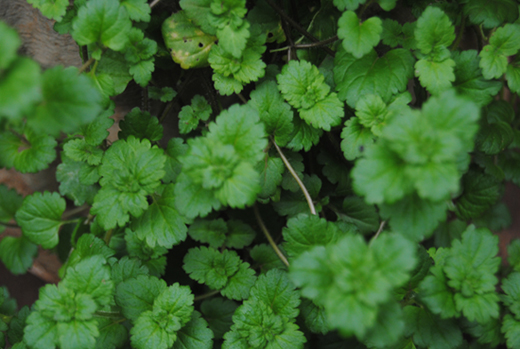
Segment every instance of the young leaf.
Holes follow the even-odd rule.
[[[79,45],[86,45],[94,43],[99,43],[113,50],[118,51],[122,50],[128,42],[128,37],[131,27],[131,22],[128,13],[125,8],[118,2],[98,0],[94,0],[88,2],[78,10],[78,14],[73,23],[73,27],[72,36]]]
[[[60,270],[60,277],[64,278],[66,274],[67,268],[73,267],[82,261],[88,259],[88,257],[96,255],[101,255],[106,261],[115,254],[115,251],[108,247],[104,241],[98,238],[92,234],[83,234],[77,241],[74,250],[71,252],[67,261]]]
[[[258,86],[250,95],[250,105],[259,112],[260,119],[265,125],[266,133],[273,136],[278,145],[283,146],[289,141],[293,128],[292,119],[293,121],[293,114],[288,104],[282,98],[275,82],[271,81],[266,81]]]
[[[370,130],[370,128],[364,127],[360,122],[359,118],[353,117],[346,121],[341,136],[342,140],[341,144],[341,148],[346,159],[349,160],[354,160],[362,155],[363,151],[368,147],[374,142],[374,134]]]
[[[182,135],[190,132],[196,129],[198,125],[200,120],[207,121],[212,111],[211,107],[205,98],[199,95],[195,95],[191,101],[191,105],[184,106],[179,113],[179,131]]]
[[[256,278],[255,271],[251,269],[249,263],[243,261],[239,266],[238,270],[233,276],[229,278],[227,285],[220,291],[221,295],[231,299],[240,301],[248,298],[251,288],[255,284]]]
[[[150,22],[150,16],[151,8],[148,3],[144,0],[125,0],[121,2],[121,5],[125,7],[131,20],[136,21]]]
[[[103,151],[97,147],[89,145],[84,138],[79,139],[73,139],[64,144],[63,148],[65,156],[76,162],[85,162],[89,165],[96,166],[100,164],[103,156]]]
[[[338,38],[343,39],[342,44],[345,51],[352,54],[356,58],[361,58],[379,43],[382,30],[382,21],[377,17],[372,17],[362,22],[361,22],[355,12],[351,11],[345,11],[342,15],[338,22]]]
[[[483,76],[487,79],[498,78],[506,72],[508,63],[507,57],[516,54],[520,48],[520,25],[516,24],[506,24],[506,25],[497,29],[491,37],[488,45],[483,48],[479,55],[481,59],[479,64],[482,69]]]
[[[44,248],[48,249],[58,245],[58,231],[62,223],[61,216],[65,210],[66,205],[65,200],[56,193],[43,192],[45,193],[36,193],[26,197],[21,207],[16,214],[16,220],[22,229],[24,236],[34,243],[40,245]]]
[[[117,304],[121,307],[123,315],[130,320],[135,321],[144,312],[153,310],[154,301],[167,287],[166,282],[155,277],[144,275],[139,275],[134,278],[130,278],[118,284],[116,289],[115,300]]]
[[[449,18],[441,9],[437,7],[430,6],[426,8],[417,21],[417,25],[415,29],[415,37],[417,44],[417,48],[425,55],[430,55],[438,59],[438,55],[452,43],[455,37],[454,27]]]
[[[139,275],[148,275],[148,268],[142,264],[141,260],[134,258],[130,258],[127,256],[125,256],[116,263],[112,265],[111,279],[112,279],[115,285],[132,278],[135,278]]]
[[[82,182],[82,172],[92,169],[97,173],[97,168],[89,166],[88,164],[71,160],[62,153],[62,163],[58,165],[56,172],[56,180],[60,182],[59,191],[61,195],[65,196],[74,201],[74,204],[79,207],[86,202],[91,204],[99,188],[97,185],[87,185]],[[99,175],[95,177],[94,184],[99,179]]]
[[[170,184],[165,186],[160,195],[153,196],[154,200],[147,210],[138,218],[132,222],[132,226],[138,237],[142,240],[146,240],[147,245],[154,249],[156,244],[163,247],[170,248],[175,245],[186,239],[187,228],[185,224],[185,218],[181,216],[175,207],[174,185]]]
[[[311,249],[316,246],[325,246],[336,241],[340,234],[339,229],[332,223],[313,215],[301,214],[290,218],[287,222],[287,227],[283,229],[283,235],[285,240],[284,247],[288,254],[292,258],[296,258],[302,253]]]
[[[144,112],[136,108],[131,110],[119,124],[121,129],[118,134],[118,139],[127,139],[131,135],[132,135],[139,139],[147,139],[152,142],[155,141],[159,141],[163,135],[163,128],[156,117],[152,117],[149,112]]]

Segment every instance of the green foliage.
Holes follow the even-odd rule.
[[[0,185],[0,260],[13,274],[27,273],[41,247],[58,253],[62,261],[59,283],[43,286],[34,307],[18,310],[4,287],[0,293],[0,347],[8,340],[12,348],[318,348],[341,347],[402,348],[520,347],[520,244],[517,239],[507,246],[509,265],[499,263],[498,237],[490,232],[507,228],[513,215],[501,201],[506,181],[520,186],[518,99],[520,82],[520,31],[518,4],[515,0],[399,1],[342,0],[294,3],[259,0],[180,0],[177,5],[143,0],[79,1],[30,0],[31,4],[54,22],[57,32],[70,35],[81,48],[82,68],[56,66],[44,70],[20,52],[31,54],[15,31],[0,21],[0,166],[24,173],[55,169],[59,192],[40,191],[24,197]],[[130,100],[135,107],[119,123],[120,132],[108,138],[113,114]],[[11,234],[19,226],[22,235]]]

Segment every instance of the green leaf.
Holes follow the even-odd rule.
[[[455,28],[446,14],[439,7],[428,6],[418,19],[414,34],[418,49],[420,50],[422,54],[436,56],[449,46],[455,38]],[[438,58],[433,60],[438,61]]]
[[[15,217],[15,213],[21,206],[23,202],[23,197],[17,193],[15,189],[8,189],[8,187],[1,183],[0,188],[0,222],[7,223]]]
[[[166,173],[162,180],[164,184],[165,183],[169,183],[174,181],[180,173],[182,166],[179,160],[179,157],[185,154],[188,149],[188,145],[184,144],[182,139],[178,138],[171,138],[168,143],[167,147],[165,151],[167,158],[165,165],[165,171]]]
[[[31,312],[28,306],[23,306],[20,310],[16,315],[11,318],[9,325],[9,329],[7,332],[8,338],[10,343],[15,343],[23,341],[24,329],[26,325],[26,321],[28,316]]]
[[[133,108],[119,124],[121,129],[118,134],[118,139],[127,139],[131,135],[135,136],[138,139],[147,139],[152,142],[155,141],[159,141],[163,135],[163,128],[156,117],[152,117],[150,113],[141,111],[139,108]]]
[[[313,145],[317,145],[323,132],[323,130],[315,128],[310,125],[302,120],[298,115],[293,118],[294,129],[293,127],[293,132],[290,137],[291,141],[285,146],[294,151],[298,151],[302,149],[308,151]]]
[[[485,80],[479,67],[480,59],[477,55],[477,50],[467,50],[460,52],[453,52],[452,57],[456,64],[454,69],[455,79],[452,86],[461,94],[467,96],[480,106],[484,106],[488,104],[492,101],[494,95],[498,93],[502,87],[501,82]]]
[[[514,239],[507,247],[507,249],[508,261],[515,271],[520,271],[520,240]]]
[[[58,231],[62,223],[61,216],[65,210],[66,205],[65,200],[56,193],[43,192],[45,193],[37,193],[30,195],[25,198],[21,208],[16,212],[16,220],[18,224],[22,229],[24,236],[34,243],[40,245],[44,248],[48,249],[57,245],[58,241]]]
[[[79,139],[73,139],[64,144],[63,148],[65,156],[76,162],[85,162],[89,165],[96,166],[100,164],[103,156],[103,151],[96,147],[90,145],[86,142],[84,138]]]
[[[0,41],[0,44],[3,48],[3,50],[0,54],[0,69],[4,70],[9,67],[12,62],[16,59],[18,47],[21,45],[21,41],[15,29],[9,27],[6,23],[2,22],[0,25],[0,31],[2,34]]]
[[[115,51],[119,51],[123,49],[128,42],[128,37],[131,27],[131,22],[128,13],[124,7],[118,2],[98,0],[93,0],[88,2],[78,10],[78,14],[73,23],[73,27],[72,36],[79,45],[86,45],[94,43],[99,43]]]
[[[283,174],[285,171],[285,166],[281,158],[277,157],[266,156],[266,160],[262,162],[258,162],[256,169],[260,174],[260,184],[262,188],[261,192],[258,195],[259,198],[267,199],[272,198],[279,193],[279,187],[282,182],[283,178]]]
[[[201,317],[200,313],[195,310],[192,314],[191,320],[177,332],[177,339],[171,349],[209,349],[213,348],[213,342],[212,340],[214,336],[205,319]]]
[[[68,268],[66,277],[60,287],[66,287],[77,292],[84,292],[90,296],[93,300],[101,306],[108,305],[113,299],[114,285],[110,278],[110,269],[104,257],[100,255],[93,255],[80,261],[75,265]]]
[[[501,182],[494,177],[471,169],[462,179],[462,183],[464,190],[462,194],[457,201],[457,210],[456,212],[459,218],[466,220],[478,217],[489,208],[498,200],[502,193],[502,187]]]
[[[306,61],[293,61],[283,67],[282,72],[277,77],[279,88],[284,98],[294,107],[298,109],[309,109],[318,101],[322,100],[328,95],[330,88],[324,81],[324,76],[318,71],[317,67]]]
[[[190,226],[188,232],[191,238],[195,240],[203,243],[207,243],[213,248],[218,248],[224,245],[224,244],[228,230],[226,223],[223,219],[213,220],[208,220],[196,219]]]
[[[27,325],[24,331],[24,342],[29,346],[45,349],[55,349],[58,340],[57,327],[57,323],[53,321],[49,321],[39,312],[32,312],[27,319]]]
[[[358,60],[352,55],[342,50],[336,54],[334,64],[334,78],[339,99],[346,102],[350,107],[354,108],[358,100],[363,96],[369,94],[378,94],[384,101],[389,100],[392,95],[402,92],[406,89],[408,81],[413,75],[413,67],[414,59],[409,50],[401,49],[395,49],[388,52],[383,57],[378,57],[377,53],[373,50]]]
[[[181,173],[178,178],[175,187],[175,193],[176,207],[181,214],[189,218],[194,218],[198,216],[203,217],[207,215],[213,209],[218,210],[221,206],[220,201],[214,196],[213,192],[207,190],[200,184],[193,182],[185,173]]]
[[[513,348],[520,345],[520,321],[515,318],[510,314],[506,314],[503,319],[502,332],[507,340],[508,347]]]
[[[502,288],[505,293],[505,295],[501,298],[504,303],[515,316],[516,317],[520,316],[520,273],[516,272],[512,272],[502,283]]]
[[[211,13],[211,10],[210,6],[212,2],[211,0],[181,0],[180,3],[181,8],[186,12],[187,16],[205,32],[213,35],[216,33],[216,29],[213,25],[208,22],[208,17]]]
[[[338,37],[343,40],[342,43],[344,50],[357,58],[361,58],[379,43],[382,30],[382,21],[377,17],[372,17],[361,22],[355,12],[351,11],[345,11],[342,15],[338,22]]]
[[[516,58],[515,59],[514,61],[509,63],[507,67],[506,74],[506,78],[508,82],[508,86],[511,91],[515,93],[520,93],[520,59]]]
[[[263,160],[264,156],[263,150],[267,146],[267,142],[263,124],[260,121],[258,113],[248,105],[239,105],[235,104],[223,112],[216,118],[215,123],[209,124],[209,130],[208,139],[215,141],[219,141],[227,145],[232,145],[234,149],[241,159],[253,163]]]
[[[354,224],[360,232],[364,234],[368,233],[372,233],[378,229],[379,223],[379,216],[377,213],[375,206],[366,204],[363,199],[355,196],[349,196],[344,198],[340,211],[334,212],[338,215],[338,219],[345,222]]]
[[[361,156],[365,149],[369,146],[374,143],[374,135],[369,128],[365,127],[360,123],[360,119],[356,117],[353,117],[345,122],[345,126],[341,134],[342,141],[341,144],[341,148],[346,159],[349,160],[353,160]]]
[[[326,334],[330,331],[330,327],[327,321],[325,313],[323,308],[317,306],[311,301],[307,299],[302,299],[300,306],[300,314],[305,321],[306,326],[311,332],[316,333]]]
[[[451,83],[456,79],[453,70],[455,63],[452,59],[448,59],[441,61],[437,61],[421,59],[415,63],[415,73],[424,87],[433,94],[438,94],[451,87]]]
[[[243,261],[239,266],[238,271],[234,275],[229,278],[227,285],[220,291],[221,295],[234,300],[243,300],[249,298],[250,289],[254,284],[256,280],[255,271],[251,269],[249,263]]]
[[[399,45],[402,45],[404,41],[404,38],[402,34],[402,26],[396,21],[392,19],[384,19],[382,22],[381,40],[384,44],[394,48]]]
[[[0,258],[6,267],[14,274],[25,274],[32,265],[34,256],[36,256],[38,247],[23,236],[17,238],[10,236],[5,236],[0,242]]]
[[[43,0],[28,0],[28,2],[36,8],[39,9],[44,16],[57,21],[61,21],[64,15],[69,4],[68,0],[57,0],[53,1]]]
[[[431,235],[440,222],[446,220],[447,205],[444,201],[436,202],[421,198],[417,195],[410,195],[392,204],[384,204],[380,205],[380,214],[385,219],[389,219],[393,231],[397,232],[414,241],[421,241],[431,236]]]
[[[477,25],[481,25],[485,28],[491,28],[498,27],[505,22],[514,22],[518,17],[518,4],[511,0],[500,0],[490,3],[484,0],[473,0],[465,3],[463,10],[465,15],[469,16],[470,22]]]
[[[183,269],[189,274],[192,279],[205,284],[212,289],[220,289],[225,287],[228,282],[229,278],[233,276],[238,270],[241,263],[242,263],[235,251],[225,250],[221,254],[216,249],[203,247],[190,249],[184,258]]]
[[[453,240],[460,239],[462,234],[467,228],[467,223],[457,219],[448,222],[444,222],[440,224],[437,228],[434,233],[435,241],[435,246],[440,247],[450,247]]]
[[[187,235],[187,228],[185,224],[185,218],[181,216],[175,207],[174,185],[171,184],[164,187],[162,194],[154,197],[154,201],[144,213],[144,214],[132,222],[132,226],[138,237],[142,240],[146,240],[147,245],[154,249],[156,244],[164,247],[169,248],[185,240]]]
[[[361,339],[376,322],[379,307],[390,300],[393,287],[401,286],[409,277],[409,273],[415,264],[415,245],[399,235],[381,236],[374,242],[373,249],[369,249],[360,235],[348,234],[335,244],[315,247],[309,251],[302,254],[291,264],[291,278],[295,284],[301,288],[302,296],[309,298],[314,301],[316,305],[323,306],[330,325],[346,334],[354,334]]]
[[[71,160],[62,154],[62,163],[58,165],[56,172],[56,180],[60,183],[59,190],[61,195],[65,196],[74,201],[74,204],[79,207],[86,202],[90,204],[92,203],[98,189],[98,185],[85,185],[81,180],[81,172],[92,168],[88,164]]]
[[[148,275],[148,268],[142,264],[141,260],[134,258],[130,258],[127,256],[125,256],[116,263],[112,265],[112,269],[111,278],[116,285],[131,278],[135,278],[139,275]]]
[[[49,164],[56,158],[56,152],[55,148],[57,144],[55,139],[43,133],[38,133],[27,127],[24,130],[25,139],[22,135],[11,132],[0,133],[0,152],[3,156],[0,160],[0,165],[10,168],[14,167],[19,171],[23,173],[31,172],[34,173],[42,170],[48,168]]]
[[[126,328],[116,320],[108,318],[100,318],[102,317],[96,319],[98,325],[99,335],[96,339],[96,344],[95,349],[108,349],[106,348],[114,349],[123,346],[127,342],[128,338],[128,332]]]
[[[319,101],[309,109],[304,109],[300,110],[300,117],[313,127],[322,129],[326,131],[330,131],[331,127],[339,125],[344,114],[343,108],[343,104],[337,97],[336,93],[331,93],[326,97]]]
[[[199,120],[207,121],[212,112],[211,107],[205,98],[199,95],[195,95],[191,101],[191,105],[184,106],[179,113],[179,131],[182,135],[190,132],[196,129],[199,124]]]
[[[498,299],[495,289],[498,280],[494,275],[498,270],[500,263],[500,258],[495,257],[498,252],[498,238],[485,228],[479,229],[470,226],[463,234],[461,240],[454,240],[451,250],[451,254],[446,260],[444,271],[449,278],[448,285],[458,292],[454,295],[457,310],[462,312],[469,321],[476,321],[483,324],[494,318],[498,318],[499,314]]]
[[[349,10],[352,11],[356,10],[358,7],[366,2],[366,0],[333,0],[334,5],[341,11]]]
[[[125,0],[121,2],[121,5],[125,7],[131,20],[136,21],[150,22],[150,16],[151,8],[148,3],[144,0]]]
[[[316,246],[324,246],[336,242],[339,236],[339,229],[331,222],[327,222],[326,220],[315,215],[301,214],[290,218],[287,222],[287,227],[283,229],[283,235],[285,240],[284,247],[288,254],[292,258],[296,258],[302,253],[311,249]]]
[[[292,122],[293,118],[293,114],[289,105],[285,103],[274,81],[266,81],[258,86],[250,95],[250,105],[259,112],[260,119],[265,125],[266,133],[273,136],[278,145],[283,146],[290,140],[290,136],[293,130],[293,126]]]
[[[104,241],[98,238],[91,234],[83,234],[77,241],[74,250],[70,254],[66,262],[60,270],[60,277],[64,278],[66,274],[67,268],[72,267],[76,265],[83,260],[88,259],[89,256],[99,255],[103,256],[106,261],[115,254],[114,250],[108,247]]]
[[[274,314],[280,316],[285,319],[295,319],[299,312],[297,308],[300,303],[299,295],[294,284],[290,281],[286,272],[279,269],[273,269],[264,274],[259,276],[255,284],[251,289],[250,295],[252,303],[257,302],[262,302],[269,305]]]
[[[189,322],[194,309],[193,304],[194,296],[188,286],[180,286],[178,282],[165,289],[158,295],[153,304],[153,319],[160,324],[163,329],[170,334],[174,334],[182,328],[185,324]]]
[[[483,48],[479,55],[481,59],[479,64],[482,69],[483,76],[487,79],[498,78],[506,72],[508,62],[506,57],[516,54],[520,48],[520,25],[516,24],[506,24],[506,25],[497,29],[491,37],[488,45]]]
[[[284,264],[276,254],[271,246],[267,244],[257,244],[251,249],[250,253],[251,257],[261,269],[262,273],[272,269],[282,269],[286,268]],[[283,254],[283,248],[280,246],[278,246],[282,252]]]
[[[77,132],[80,126],[93,122],[101,111],[101,95],[95,87],[91,79],[85,75],[78,75],[78,68],[72,67],[65,68],[59,66],[46,70],[42,75],[42,88],[43,100],[37,107],[33,116],[28,119],[28,123],[35,131],[47,133],[54,136],[58,136],[60,131],[68,133]]]
[[[132,347],[139,349],[153,348],[162,349],[166,349],[171,347],[177,338],[176,332],[167,331],[159,321],[155,319],[153,313],[150,311],[144,311],[135,322],[134,327],[130,330]]]
[[[403,331],[404,333],[405,324],[403,320],[402,309],[398,303],[392,301],[383,305],[379,311],[375,326],[368,332],[364,341],[368,345],[374,347],[381,347],[389,345],[395,345],[402,337]]]
[[[217,37],[222,40],[218,43],[220,43],[220,47],[226,52],[230,53],[233,57],[238,58],[242,56],[248,40],[251,35],[249,28],[250,26],[249,22],[244,21],[240,27],[234,28],[227,26],[221,29],[217,29]]]
[[[128,279],[118,284],[116,289],[115,300],[120,307],[122,312],[125,317],[133,321],[137,320],[143,312],[150,311],[153,309],[154,301],[167,287],[166,282],[155,277],[144,275],[138,275],[137,277]]]
[[[209,328],[214,332],[215,339],[221,339],[225,333],[229,330],[232,324],[232,316],[239,305],[236,302],[222,298],[217,297],[202,302],[201,307],[201,311],[209,324]]]
[[[33,108],[34,104],[42,100],[41,85],[40,66],[35,62],[28,58],[18,58],[13,61],[14,57],[9,57],[3,59],[6,65],[10,63],[8,67],[0,67],[4,69],[0,86],[0,93],[3,97],[0,101],[0,116],[8,118],[12,120],[20,120]],[[13,48],[9,48],[9,43],[2,42],[2,47],[6,46],[6,53],[16,49],[16,43],[13,41]],[[0,27],[2,33],[2,37],[6,36],[7,38],[11,35],[6,34],[5,26]]]
[[[405,306],[404,311],[407,325],[406,332],[406,336],[413,336],[414,343],[421,346],[434,349],[455,348],[462,344],[462,334],[459,327],[454,319],[442,319],[430,312],[426,309],[413,306]]]

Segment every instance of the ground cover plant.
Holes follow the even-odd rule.
[[[0,227],[21,226],[22,237],[6,237],[0,241],[0,259],[15,274],[26,273],[39,247],[55,250],[63,262],[58,285],[46,284],[33,307],[18,310],[5,287],[0,295],[0,347],[8,341],[14,348],[386,348],[520,348],[520,241],[510,243],[508,264],[498,258],[498,237],[491,233],[510,224],[510,214],[500,201],[506,180],[520,185],[520,123],[515,110],[520,89],[520,39],[519,2],[512,0],[395,1],[391,0],[278,1],[272,0],[182,0],[178,1],[112,0],[31,0],[62,34],[70,34],[79,45],[84,63],[80,69],[60,66],[42,71],[37,63],[16,53],[21,42],[15,30],[0,22],[0,166],[35,173],[55,163],[59,192],[40,191],[24,198],[0,185]],[[119,140],[107,141],[114,106],[113,98],[130,85],[139,85],[143,99],[141,107],[133,109],[120,124]]]

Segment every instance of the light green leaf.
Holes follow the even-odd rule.
[[[155,277],[144,275],[138,275],[137,277],[128,279],[118,284],[117,286],[115,298],[116,303],[121,307],[123,315],[134,322],[143,312],[153,310],[154,301],[167,287],[166,282]]]
[[[437,61],[421,59],[415,63],[415,73],[424,87],[433,94],[438,94],[444,91],[450,87],[452,82],[455,81],[455,76],[453,70],[455,63],[452,59],[447,59],[443,61]]]
[[[345,11],[342,15],[338,22],[338,37],[343,40],[342,45],[346,52],[351,53],[355,58],[360,58],[366,54],[379,43],[382,30],[382,21],[377,17],[372,17],[362,22],[361,22],[354,11]]]
[[[353,117],[345,122],[345,126],[341,134],[342,141],[341,146],[344,155],[347,160],[353,160],[361,156],[366,148],[373,144],[375,136],[370,130],[369,128],[363,126],[360,122],[359,118]]]
[[[0,258],[1,260],[9,271],[14,274],[25,274],[32,265],[33,263],[33,259],[36,255],[39,247],[28,240],[28,239],[23,236],[19,237],[5,236],[0,242]]]
[[[446,14],[439,7],[428,6],[418,19],[414,34],[418,49],[425,55],[432,55],[434,56],[451,44],[455,38],[455,28]]]
[[[518,17],[518,4],[511,0],[498,0],[491,3],[484,0],[473,0],[465,3],[463,9],[465,15],[469,16],[470,22],[477,25],[481,25],[485,28],[492,28],[497,27],[506,22],[514,22]]]
[[[33,242],[47,249],[56,246],[58,242],[58,231],[62,223],[61,216],[65,210],[66,204],[64,199],[60,197],[58,193],[53,193],[45,192],[43,193],[36,193],[26,197],[21,207],[16,214],[16,220],[22,229],[24,236]]]
[[[498,78],[506,72],[508,63],[507,57],[516,54],[520,48],[520,25],[516,24],[506,24],[505,26],[498,28],[490,38],[490,44],[485,46],[482,50],[479,55],[481,59],[479,64],[482,69],[483,76],[487,79]]]
[[[66,0],[56,0],[52,1],[46,0],[28,0],[28,2],[36,8],[40,10],[43,15],[49,18],[57,21],[61,21],[70,3]]]

